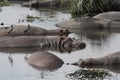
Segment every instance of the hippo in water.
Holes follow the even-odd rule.
[[[120,12],[114,11],[109,12],[101,13],[93,17],[93,18],[97,18],[108,19],[114,21],[120,21]]]
[[[65,37],[59,36],[53,37],[47,36],[49,37],[45,36],[47,37],[43,36],[17,36],[15,37],[7,36],[5,37],[0,37],[0,48],[23,48],[27,47],[25,48],[30,47],[40,47],[42,49],[47,49],[45,48],[50,49],[58,49],[56,50],[61,49],[58,51],[63,51],[67,50],[65,51],[70,52],[74,50],[84,49],[86,46],[86,44],[85,43],[80,41],[80,40],[73,39],[69,37]]]
[[[14,54],[21,53],[26,54],[30,54],[34,52],[41,51],[50,51],[48,50],[52,51],[56,51],[62,53],[67,53],[65,52],[70,53],[74,51],[81,50],[85,48],[86,44],[81,42],[79,46],[80,47],[72,47],[68,46],[68,48],[62,47],[63,46],[60,47],[58,46],[54,47],[45,45],[47,46],[43,45],[42,44],[40,48],[40,46],[38,47],[13,47],[15,48],[11,47],[0,47],[0,52],[7,54],[9,53],[10,54]],[[73,42],[75,43],[76,42],[77,44],[78,41]],[[69,46],[71,44],[70,42]],[[67,44],[68,44],[68,43],[67,42]]]
[[[111,66],[120,65],[120,52],[115,52],[117,53],[114,53],[107,55],[103,57],[97,58],[89,58],[84,60],[82,59],[78,60],[80,61],[76,63],[73,63],[73,65],[77,65],[81,67],[87,67],[100,66]]]
[[[70,33],[69,30],[56,29],[52,30],[47,30],[39,27],[27,25],[10,25],[12,26],[1,27],[0,30],[0,37],[3,36],[17,36],[28,35],[32,36],[30,35],[58,35],[63,36],[61,35],[66,35],[66,36]]]
[[[87,18],[83,18],[71,19],[67,21],[61,22],[55,25],[58,27],[67,28],[79,28],[80,30],[85,29],[93,29],[91,30],[96,29],[102,29],[106,30],[113,29],[120,29],[120,25],[119,27],[120,23],[120,12],[108,12],[104,13],[101,13],[91,18],[85,17]]]
[[[40,51],[41,52],[36,52],[31,55],[28,59],[27,61],[29,65],[30,65],[34,68],[41,70],[47,70],[51,71],[59,68],[63,65],[64,62],[58,57],[53,54],[52,54],[48,52]]]
[[[54,7],[55,8],[68,6],[70,4],[70,0],[30,0],[30,1],[22,4],[23,7],[30,7],[37,8],[41,7],[46,8],[53,8]]]

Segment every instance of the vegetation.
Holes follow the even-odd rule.
[[[74,16],[93,16],[95,14],[102,12],[110,11],[115,10],[113,11],[118,10],[116,11],[120,10],[116,4],[112,2],[114,1],[112,0],[71,0],[71,6],[70,11],[72,15],[72,16],[76,17]]]
[[[0,13],[2,10],[0,6],[0,8]]]
[[[6,6],[10,6],[12,4],[8,1],[0,1],[0,5],[1,7]]]
[[[99,80],[104,79],[108,77],[111,77],[112,76],[111,73],[107,72],[109,71],[95,69],[90,69],[88,70],[84,69],[80,69],[82,70],[78,70],[73,73],[71,73],[67,74],[67,77],[72,79],[75,80],[75,79],[80,80],[91,80],[89,79],[95,80]]]
[[[28,22],[32,22],[36,20],[34,19],[39,19],[39,17],[35,16],[27,15],[27,20]]]

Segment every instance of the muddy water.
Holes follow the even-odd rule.
[[[10,50],[0,50],[0,80],[69,80],[66,76],[67,73],[73,72],[81,68],[74,66],[65,64],[60,68],[51,72],[49,71],[44,71],[36,69],[27,64],[26,59],[26,58],[30,56],[33,51],[31,50],[27,52],[24,52],[24,48],[22,52],[22,50],[18,51]],[[80,34],[78,29],[74,31],[77,33],[73,33],[68,36],[73,37],[80,39],[87,44],[87,47],[85,49],[81,50],[73,51],[70,53],[67,52],[61,53],[58,51],[53,51],[49,50],[49,52],[50,52],[61,58],[65,63],[70,63],[75,62],[82,58],[83,59],[91,57],[100,57],[120,50],[119,43],[120,45],[120,34],[118,33],[112,33],[108,32],[104,33],[98,33],[94,34],[92,33],[88,33]],[[47,12],[48,11],[39,11],[34,9],[30,10],[29,8],[21,7],[20,5],[16,4],[14,6],[4,7],[2,7],[2,12],[0,12],[0,23],[4,22],[5,25],[18,24],[27,24],[36,25],[42,27],[46,29],[56,29],[55,24],[61,21],[65,20],[69,20],[71,17],[69,13],[63,13],[59,11],[55,12],[51,11]],[[26,15],[36,16],[40,18],[35,20],[31,22],[27,22],[26,17],[28,16]],[[116,73],[112,72],[114,76],[109,80],[119,80],[120,78],[120,77],[119,73]]]

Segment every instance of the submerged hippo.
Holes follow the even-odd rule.
[[[52,30],[47,30],[39,27],[27,25],[10,25],[12,26],[2,27],[0,29],[0,37],[3,36],[16,36],[29,35],[65,35],[63,34],[68,35],[70,32],[67,30],[56,29]]]
[[[0,47],[0,52],[5,53],[13,54],[20,53],[26,54],[30,54],[34,52],[41,51],[49,51],[49,50],[53,51],[57,51],[61,53],[65,53],[63,52],[67,53],[65,52],[70,53],[73,51],[80,50],[84,49],[86,45],[85,44],[85,43],[80,42],[82,43],[78,42],[80,43],[79,47],[69,47],[71,46],[64,47],[60,46],[62,47],[57,46],[55,47],[54,45],[54,47],[47,45],[49,46],[46,45],[45,47],[44,42],[41,46],[37,47]],[[75,43],[76,42],[77,44],[78,41],[73,42]],[[71,44],[70,42],[69,46]],[[67,42],[67,44],[68,44],[68,43]]]
[[[113,53],[103,57],[99,58],[90,58],[83,60],[84,59],[80,59],[80,61],[76,63],[73,63],[73,65],[77,65],[81,67],[87,67],[100,66],[111,66],[120,65],[120,52],[115,52],[117,53]]]
[[[39,51],[41,52],[36,52],[31,55],[28,59],[27,61],[29,65],[30,65],[34,68],[42,70],[51,70],[49,71],[54,70],[60,68],[63,64],[64,62],[58,57],[53,54],[52,54],[48,52],[47,52]]]
[[[13,37],[8,36],[4,37],[0,37],[0,47],[3,48],[16,48],[31,47],[39,47],[43,49],[60,49],[60,51],[64,50],[69,51],[83,49],[87,46],[86,45],[85,43],[80,41],[81,40],[76,40],[69,37],[63,37],[61,36],[53,37],[37,36],[19,36]]]

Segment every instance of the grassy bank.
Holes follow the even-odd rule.
[[[119,6],[114,3],[113,4],[113,0],[71,0],[71,4],[70,11],[72,15],[72,16],[76,17],[74,16],[92,16],[99,13],[103,12],[112,11],[116,11],[120,10],[120,8],[118,7]]]
[[[12,4],[8,1],[0,1],[0,5],[1,7],[6,6],[10,6]]]

